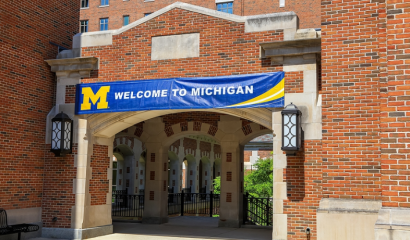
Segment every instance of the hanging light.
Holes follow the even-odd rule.
[[[282,145],[281,150],[285,151],[287,156],[293,156],[297,154],[295,153],[301,149],[301,144],[303,136],[303,131],[301,127],[301,118],[302,114],[300,110],[292,103],[285,107],[285,109],[281,111],[282,117]]]
[[[69,116],[62,112],[55,116],[52,120],[52,126],[51,147],[51,151],[57,156],[63,156],[66,154],[72,153],[72,142],[73,130],[72,132],[73,124],[73,120],[70,119]]]

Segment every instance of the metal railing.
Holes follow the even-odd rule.
[[[182,216],[187,215],[204,216],[208,216],[212,217],[214,215],[219,215],[220,198],[219,194],[207,193],[186,193],[185,194],[183,190],[181,193],[171,194],[168,195],[168,215],[180,215]]]
[[[113,194],[112,212],[112,216],[125,217],[141,217],[143,216],[144,206],[144,195],[137,195],[117,194]]]
[[[244,220],[243,218],[243,223],[249,222],[256,225],[263,226],[272,226],[273,216],[273,202],[272,198],[255,198],[251,196],[247,193],[244,197],[243,212]]]

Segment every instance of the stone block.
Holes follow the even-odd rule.
[[[177,59],[184,58],[188,58],[199,57],[199,43],[200,33],[193,33],[187,34],[164,36],[152,37],[151,59],[154,60]]]

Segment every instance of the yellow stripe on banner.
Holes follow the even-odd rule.
[[[244,102],[229,106],[227,107],[233,107],[251,105],[258,104],[267,102],[275,100],[280,98],[284,96],[284,84],[285,78],[283,78],[277,85],[263,94],[252,99],[248,100]]]

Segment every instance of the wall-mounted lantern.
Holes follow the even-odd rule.
[[[73,130],[72,132],[73,124],[73,120],[69,118],[69,116],[62,112],[55,116],[52,120],[52,124],[51,147],[51,151],[57,156],[63,156],[66,154],[72,153],[72,142]]]
[[[302,114],[300,110],[292,103],[285,107],[285,109],[281,111],[282,117],[282,145],[281,150],[285,151],[287,156],[295,156],[297,152],[301,149],[302,140],[303,136],[303,131],[301,127],[301,118]]]

